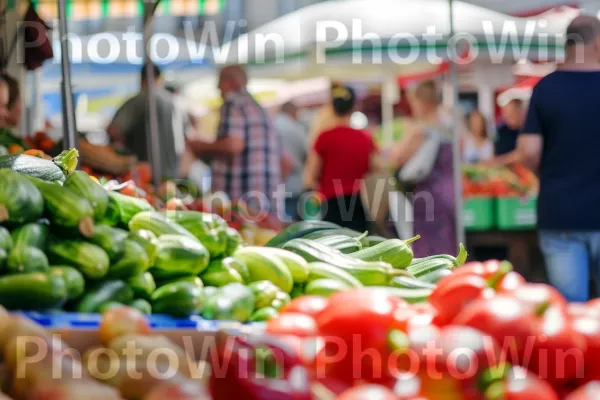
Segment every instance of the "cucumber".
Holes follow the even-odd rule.
[[[290,293],[290,297],[293,299],[304,295],[304,289],[305,285],[297,285],[295,284],[291,292]]]
[[[170,220],[176,223],[192,234],[195,237],[208,249],[211,259],[222,255],[227,250],[227,233],[226,231],[228,227],[226,221],[218,215],[205,213],[194,211],[167,211],[162,213]]]
[[[94,225],[93,217],[94,213],[92,206],[86,199],[79,196],[67,188],[55,183],[46,182],[36,178],[27,177],[40,191],[44,199],[44,209],[52,225],[56,225],[68,230],[76,230],[84,236],[89,238],[93,235]]]
[[[11,234],[13,244],[15,247],[22,246],[34,247],[42,250],[45,248],[47,239],[49,234],[49,224],[44,221],[39,222],[34,222],[23,225],[13,230]]]
[[[47,272],[49,269],[49,262],[45,253],[38,248],[25,246],[19,246],[12,249],[8,255],[8,258],[6,262],[6,270],[8,274],[17,274],[39,272]]]
[[[130,231],[148,230],[158,237],[169,234],[172,235],[181,235],[192,239],[198,241],[194,235],[176,223],[172,221],[162,214],[157,212],[147,212],[141,212],[135,215],[130,221],[128,225]]]
[[[227,227],[226,231],[225,231],[227,239],[227,244],[225,249],[224,256],[230,256],[234,254],[237,249],[243,245],[243,239],[240,233],[235,229],[231,227]]]
[[[438,282],[443,278],[452,275],[452,270],[448,268],[444,268],[440,269],[437,269],[423,275],[420,275],[418,279],[420,281],[435,285]]]
[[[13,241],[11,234],[5,227],[0,226],[0,249],[6,251],[4,252],[9,252],[12,248],[14,244]]]
[[[418,278],[431,272],[442,269],[450,269],[454,267],[454,263],[450,260],[442,257],[431,259],[414,264],[407,267],[407,271],[413,275]]]
[[[102,248],[107,254],[112,262],[113,261],[121,257],[125,249],[125,242],[129,234],[127,231],[106,225],[96,225],[94,229],[94,235],[88,240],[92,243]]]
[[[264,280],[266,281],[257,281],[249,284],[248,287],[252,292],[254,296],[255,300],[255,308],[258,309],[269,306],[277,297],[277,295],[280,291],[280,288],[275,285],[272,282]]]
[[[110,266],[106,278],[111,279],[126,279],[146,272],[150,266],[148,256],[142,246],[136,242],[129,240],[125,240],[124,245],[124,251],[122,257]]]
[[[116,280],[118,281],[106,281],[86,291],[86,293],[76,306],[77,312],[86,313],[92,313],[99,312],[101,306],[108,302],[115,302],[123,304],[128,304],[133,301],[134,296],[133,291],[125,282]]]
[[[394,287],[408,289],[434,289],[436,286],[424,280],[420,279],[402,276],[398,276],[393,278],[390,284],[391,287]]]
[[[95,181],[86,173],[82,171],[75,171],[64,181],[64,186],[68,188],[81,197],[85,198],[89,202],[93,209],[94,213],[93,217],[95,221],[99,222],[104,219],[108,205],[109,197],[108,193],[100,184]]]
[[[308,283],[305,288],[305,294],[308,295],[322,296],[327,297],[332,294],[341,291],[347,290],[352,287],[347,285],[343,282],[338,280],[330,279],[318,279]]]
[[[201,280],[208,286],[221,287],[231,283],[245,283],[239,272],[223,263],[223,260],[218,259],[211,262],[206,270],[204,270],[200,276]]]
[[[125,195],[115,191],[107,191],[112,207],[117,208],[120,222],[123,226],[128,226],[133,217],[142,212],[151,212],[155,211],[151,204],[146,200]]]
[[[249,271],[246,265],[238,260],[232,257],[226,257],[222,259],[222,263],[230,268],[234,269],[239,273],[242,278],[242,283],[248,283],[251,281]]]
[[[301,237],[304,239],[309,239],[313,240],[320,239],[331,236],[344,236],[349,237],[356,238],[360,241],[363,248],[369,247],[369,243],[367,237],[368,233],[364,232],[359,232],[351,229],[338,227],[334,229],[321,230],[313,232]]]
[[[157,283],[157,287],[161,287],[171,283],[180,282],[188,282],[192,283],[201,289],[204,288],[204,284],[200,277],[194,276],[183,276],[185,277],[180,277],[172,279],[165,280],[159,281]]]
[[[156,284],[154,278],[151,273],[145,272],[129,278],[127,282],[132,289],[136,298],[150,299],[152,294],[156,289]]]
[[[195,283],[182,281],[171,283],[160,287],[151,295],[151,303],[153,312],[157,314],[166,314],[175,317],[180,317],[184,318],[199,314],[202,312],[204,305],[203,289],[199,288]]]
[[[279,247],[293,239],[305,236],[311,233],[323,230],[340,229],[339,225],[324,221],[300,221],[287,227],[266,243],[266,247]]]
[[[380,287],[379,289],[385,291],[388,295],[405,300],[407,302],[413,304],[419,303],[426,302],[433,290],[429,289],[410,289],[400,288]]]
[[[276,295],[275,299],[271,302],[270,306],[278,311],[279,311],[286,305],[291,302],[291,296],[287,293],[281,292],[281,291],[276,294]]]
[[[4,272],[5,266],[8,258],[8,254],[7,253],[4,249],[0,248],[0,272]]]
[[[208,267],[209,261],[209,252],[204,246],[195,239],[190,238],[186,236],[166,234],[159,237],[158,242],[157,250],[152,271],[155,278],[166,279],[192,275],[197,275],[201,273]]]
[[[50,238],[46,253],[53,264],[67,265],[72,266],[79,270],[87,279],[98,279],[102,278],[107,274],[110,263],[109,257],[103,249],[91,243],[80,241],[73,241],[55,238]]]
[[[339,251],[344,254],[348,254],[355,253],[362,250],[362,245],[359,239],[343,235],[333,235],[331,236],[327,236],[320,238],[314,240],[322,244]]]
[[[269,280],[285,292],[289,293],[292,289],[294,281],[292,275],[284,262],[272,254],[264,251],[259,247],[243,247],[236,252],[233,257],[247,266],[249,273],[251,282]]]
[[[118,203],[109,196],[107,207],[104,217],[100,222],[101,224],[111,226],[117,226],[121,224],[121,212]]]
[[[275,317],[278,315],[278,311],[271,307],[265,307],[255,311],[250,317],[248,321],[249,322],[263,322]]]
[[[233,283],[220,288],[218,292],[207,300],[206,306],[202,314],[203,318],[210,320],[232,320],[242,322],[247,322],[254,312],[254,307],[255,301],[254,296],[250,288],[238,283]]]
[[[108,301],[108,302],[101,304],[98,308],[97,312],[100,314],[104,314],[104,313],[113,309],[122,308],[120,307],[125,307],[125,304],[119,302],[113,301]]]
[[[320,262],[308,263],[310,274],[309,272],[308,282],[324,279],[337,280],[349,287],[361,287],[363,286],[361,282],[349,273],[335,266]]]
[[[413,257],[413,251],[408,245],[413,241],[418,239],[418,237],[404,241],[397,239],[391,239],[376,245],[351,254],[351,256],[363,261],[381,261],[389,263],[393,267],[397,269],[404,269],[411,264]]]
[[[67,291],[67,300],[73,300],[78,298],[84,293],[85,287],[85,281],[83,275],[79,271],[72,267],[66,266],[52,266],[50,269],[50,273],[54,275],[62,278],[65,282],[66,287]]]
[[[61,307],[67,301],[67,289],[63,279],[54,275],[46,273],[38,272],[34,273],[11,275],[0,277],[0,304],[9,310],[48,310]]]
[[[146,252],[151,266],[154,264],[154,259],[156,254],[157,246],[157,239],[155,235],[151,232],[146,230],[138,230],[140,231],[130,232],[128,238],[128,239],[136,242],[142,246]]]
[[[152,312],[152,307],[150,303],[147,300],[143,299],[137,299],[135,300],[129,304],[129,306],[138,310],[144,314],[149,316]]]
[[[54,181],[63,182],[67,176],[75,170],[78,160],[78,153],[76,149],[69,149],[64,151],[52,160],[47,160],[34,156],[22,154],[6,155],[0,156],[0,169],[4,169],[11,170],[18,173],[38,178],[45,181],[56,182]]]
[[[368,246],[365,247],[371,247],[388,240],[387,238],[375,235],[371,236],[367,236],[366,238],[368,242]]]
[[[206,301],[217,294],[218,293],[219,293],[220,288],[212,287],[205,287],[203,290],[203,294],[204,298]]]
[[[309,273],[308,262],[298,255],[292,252],[283,249],[277,248],[261,248],[261,251],[273,254],[273,255],[281,260],[286,266],[290,272],[295,283],[301,283],[306,282]]]
[[[0,181],[2,184],[0,187],[0,223],[11,225],[19,225],[28,222],[37,220],[42,216],[44,208],[44,200],[42,195],[38,188],[23,175],[19,174],[8,169],[0,169]]]

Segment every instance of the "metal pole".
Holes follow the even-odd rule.
[[[460,154],[460,124],[461,118],[459,100],[459,88],[457,64],[452,60],[450,60],[450,76],[452,87],[452,93],[453,99],[452,103],[453,123],[453,168],[455,200],[456,230],[457,243],[465,243],[465,236],[463,220],[462,166]],[[449,0],[450,38],[455,34],[453,10],[453,0]]]
[[[148,145],[148,156],[152,169],[153,182],[156,189],[161,185],[162,173],[160,155],[160,139],[158,129],[158,123],[156,99],[155,77],[153,68],[148,67],[146,75],[147,87],[146,86],[147,114],[147,125],[146,130]],[[152,28],[154,13],[158,4],[158,0],[154,1],[144,1],[143,47],[144,57],[144,65],[151,66],[152,64],[151,56],[148,50],[148,45],[152,35]]]
[[[63,143],[65,148],[77,147],[77,134],[71,76],[71,68],[69,50],[65,0],[57,0],[58,12],[58,19],[61,50],[61,59],[62,79],[61,84],[63,132]]]

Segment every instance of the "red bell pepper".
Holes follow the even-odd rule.
[[[328,302],[327,298],[320,296],[315,296],[305,295],[294,299],[286,305],[281,309],[280,313],[296,313],[305,314],[312,317],[315,317],[327,306]]]
[[[489,380],[482,379],[483,385],[483,392],[485,400],[559,400],[558,396],[550,384],[529,372],[525,369],[518,367],[506,368],[508,367],[500,367],[495,370],[490,370]]]
[[[567,396],[565,400],[594,400],[598,399],[598,396],[600,392],[600,381],[593,381],[581,387],[572,393]]]
[[[584,338],[587,346],[584,361],[584,368],[578,380],[580,382],[600,381],[600,319],[589,316],[580,316],[573,318],[571,323],[574,330]]]
[[[483,278],[477,275],[469,274],[454,276],[449,276],[441,280],[430,296],[429,303],[434,306],[437,310],[436,322],[443,326],[450,323],[460,311],[467,305],[480,297],[482,293],[488,286],[487,281]]]
[[[357,386],[347,390],[337,397],[338,400],[397,400],[396,394],[389,389],[383,386],[377,385],[365,385]]]
[[[271,334],[286,335],[294,335],[300,337],[311,337],[316,336],[318,332],[316,323],[314,318],[308,315],[297,313],[288,312],[279,315],[276,317],[271,319],[267,322],[266,331]]]
[[[506,261],[489,260],[485,262],[472,262],[464,265],[454,270],[453,276],[473,274],[479,276],[491,282],[491,286],[497,291],[501,292],[513,290],[527,281],[518,273],[513,271],[513,265]]]

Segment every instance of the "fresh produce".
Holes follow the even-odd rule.
[[[125,249],[125,242],[129,235],[128,231],[106,225],[95,225],[93,237],[88,238],[90,242],[102,248],[106,253],[111,261],[113,261],[121,257]]]
[[[359,240],[363,248],[369,247],[369,242],[367,238],[368,232],[360,232],[349,229],[337,226],[332,229],[323,229],[306,234],[307,235],[300,236],[305,239],[318,240],[324,239],[333,236],[340,236],[340,235],[348,237],[355,238]]]
[[[314,238],[315,241],[339,251],[344,254],[350,254],[358,252],[363,248],[360,238],[351,237],[344,235],[332,235],[330,236],[325,236],[318,238]]]
[[[317,295],[326,297],[334,293],[347,290],[353,287],[353,286],[345,284],[345,283],[338,280],[332,279],[317,279],[310,282],[306,285],[305,292],[308,295]]]
[[[167,314],[179,317],[188,317],[192,315],[197,315],[201,313],[205,306],[205,301],[202,289],[192,282],[186,281],[180,281],[167,284],[156,289],[151,297],[151,303],[153,312],[159,314]]]
[[[270,306],[276,298],[281,289],[271,282],[272,281],[264,280],[262,281],[256,281],[248,285],[254,296],[254,302],[255,300],[254,308],[259,309]]]
[[[86,290],[86,293],[76,306],[76,311],[84,313],[91,313],[98,312],[102,305],[109,302],[114,302],[122,304],[128,304],[133,301],[133,291],[125,282],[116,280],[106,281]]]
[[[268,280],[272,282],[285,292],[289,293],[292,289],[294,283],[292,274],[284,262],[274,254],[265,252],[261,248],[255,247],[245,247],[237,250],[233,257],[248,267],[251,282]]]
[[[72,267],[68,266],[53,266],[49,269],[51,274],[62,278],[65,282],[67,293],[67,300],[74,300],[80,297],[84,293],[85,287],[85,281],[83,275],[76,269]]]
[[[161,287],[171,283],[180,282],[188,282],[192,283],[199,288],[204,288],[204,284],[201,278],[200,278],[196,276],[185,276],[183,277],[179,277],[171,279],[157,281],[157,287]],[[215,287],[211,287],[211,289],[218,289]]]
[[[208,249],[211,259],[221,255],[226,251],[228,243],[227,228],[227,224],[223,218],[213,214],[204,213],[193,211],[166,211],[165,214],[167,218],[185,229],[193,235]]]
[[[171,234],[166,234],[159,237],[157,244],[157,249],[152,270],[153,275],[160,279],[166,279],[199,274],[207,268],[209,263],[209,254],[207,249],[199,242],[195,239],[183,235]]]
[[[46,272],[49,268],[49,263],[45,253],[38,248],[25,246],[14,247],[10,252],[6,261],[6,272],[9,274],[14,274],[38,272]]]
[[[42,216],[44,205],[44,200],[42,195],[35,185],[28,181],[24,175],[16,173],[8,169],[0,169],[0,182],[2,182],[2,186],[0,190],[0,223],[4,223],[14,225],[37,220]]]
[[[13,247],[18,247],[22,246],[33,247],[42,250],[45,248],[49,233],[49,224],[45,221],[39,221],[25,224],[15,228],[11,233]]]
[[[248,321],[251,322],[262,322],[267,321],[272,318],[278,315],[278,311],[271,307],[265,307],[255,311],[250,317]]]
[[[231,283],[244,283],[244,280],[237,270],[227,264],[228,263],[221,259],[217,259],[210,263],[206,270],[203,271],[200,277],[204,284],[208,286],[221,287]]]
[[[149,259],[150,265],[153,265],[156,253],[157,247],[157,239],[155,235],[151,232],[146,230],[140,230],[138,231],[130,232],[128,238],[129,239],[135,241],[143,247],[147,254]]]
[[[48,246],[47,253],[51,262],[55,264],[64,264],[72,266],[76,268],[88,279],[99,279],[104,277],[107,273],[109,269],[110,261],[108,256],[104,250],[98,246],[87,242],[54,238],[50,238]]]
[[[137,214],[130,220],[128,225],[130,230],[133,231],[146,230],[152,232],[155,236],[159,237],[163,235],[178,235],[187,237],[197,241],[195,236],[175,222],[171,221],[165,216],[157,212],[145,211]]]
[[[230,256],[235,253],[236,250],[243,245],[243,239],[240,233],[235,229],[230,227],[226,227],[225,233],[227,238],[227,243],[226,248],[224,254],[226,256]]]
[[[1,226],[0,227],[0,249],[4,250],[5,252],[11,250],[14,244],[13,241],[11,234],[7,229]]]
[[[323,230],[341,228],[337,225],[324,221],[302,221],[289,226],[283,230],[269,241],[266,245],[266,247],[278,247],[292,240],[293,239],[303,237],[311,233]]]
[[[242,322],[247,322],[252,315],[254,310],[255,299],[251,289],[244,285],[237,283],[232,283],[220,288],[218,292],[210,297],[207,301],[201,316],[207,319],[222,320],[232,320]]]
[[[111,213],[114,220],[118,215],[118,221],[124,226],[128,226],[133,217],[143,212],[151,212],[155,210],[147,200],[125,195],[115,191],[108,191],[109,201],[108,207],[112,208]]]
[[[339,281],[349,287],[363,287],[362,283],[352,275],[344,270],[335,266],[321,262],[313,262],[309,264],[309,271],[308,282],[324,279]]]
[[[73,171],[73,173],[69,175],[64,184],[65,187],[69,189],[74,193],[87,200],[94,210],[94,219],[97,223],[104,219],[108,206],[109,198],[109,194],[98,182],[94,180],[86,173],[82,171]]]
[[[405,241],[398,239],[391,239],[368,248],[351,254],[352,257],[365,261],[381,261],[389,263],[393,267],[399,269],[403,269],[409,266],[413,259],[413,254],[412,250],[408,245],[421,237],[417,236],[413,238]]]
[[[148,272],[144,272],[133,276],[128,279],[128,284],[132,289],[136,298],[141,298],[146,300],[150,299],[152,294],[156,289],[156,284],[154,278],[152,274]]]
[[[138,310],[144,314],[149,316],[152,312],[152,307],[150,303],[147,300],[143,299],[137,299],[135,300],[129,304],[129,306]]]
[[[0,156],[0,168],[14,171],[24,175],[35,177],[45,181],[54,182],[56,181],[61,182],[65,181],[66,176],[70,175],[75,170],[78,160],[78,153],[76,149],[70,149],[64,151],[52,160],[45,160],[41,158],[24,154],[12,155],[6,155]]]
[[[282,261],[286,266],[290,272],[295,283],[302,283],[307,280],[309,272],[308,264],[306,260],[300,256],[292,252],[283,249],[275,248],[263,248],[259,249],[253,249],[257,251],[262,251],[271,254]]]
[[[51,274],[39,272],[31,273],[9,275],[0,277],[0,304],[10,310],[47,310],[61,307],[66,301],[68,296],[67,289],[65,282],[62,278]]]
[[[114,263],[110,266],[106,276],[109,279],[126,279],[143,273],[150,268],[150,264],[147,253],[141,245],[134,241],[130,240],[124,240],[124,249],[121,257]]]

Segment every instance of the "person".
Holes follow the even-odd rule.
[[[282,105],[280,112],[274,120],[274,126],[280,136],[283,146],[288,152],[293,162],[293,171],[287,178],[285,183],[286,193],[291,197],[286,197],[285,204],[286,217],[294,221],[300,220],[300,213],[298,209],[298,202],[303,190],[302,174],[307,155],[308,139],[308,134],[304,126],[298,120],[298,114],[299,108],[292,102],[288,102]]]
[[[402,168],[425,143],[426,138],[430,135],[437,135],[440,139],[440,145],[432,171],[425,179],[417,183],[411,189],[408,197],[412,198],[413,212],[413,233],[420,235],[420,239],[411,244],[416,257],[423,257],[434,254],[452,254],[457,251],[455,197],[453,181],[453,162],[451,126],[440,110],[438,88],[434,81],[426,81],[409,91],[408,97],[412,113],[413,119],[407,126],[406,132],[401,141],[394,146],[390,155],[390,164],[396,168]]]
[[[309,134],[309,139],[310,143],[314,143],[317,138],[319,134],[335,127],[337,119],[336,115],[333,109],[332,100],[331,98],[330,101],[322,106],[317,112],[314,118],[311,122]],[[338,82],[332,82],[330,89],[331,93],[340,87],[344,88],[344,85]]]
[[[187,147],[199,158],[209,161],[212,172],[212,192],[224,192],[234,202],[244,201],[253,213],[267,211],[270,217],[280,216],[280,205],[276,195],[278,187],[289,171],[291,162],[283,151],[277,134],[268,113],[252,96],[247,89],[248,78],[245,71],[241,66],[234,65],[225,67],[220,71],[218,84],[223,100],[221,108],[216,140],[212,142],[200,139],[187,139]],[[276,224],[278,219],[272,218],[269,222]]]
[[[540,179],[540,188],[537,206],[539,238],[546,265],[549,280],[570,302],[586,302],[590,296],[589,286],[590,272],[595,284],[596,295],[600,295],[600,213],[596,210],[600,202],[600,186],[595,183],[600,175],[600,159],[597,152],[600,147],[600,126],[598,122],[598,104],[600,100],[600,21],[594,16],[580,15],[571,22],[566,31],[567,38],[565,63],[558,66],[557,70],[540,80],[533,90],[523,132],[519,137],[517,150],[524,165],[537,172]]]
[[[123,147],[137,157],[138,161],[148,162],[149,134],[147,130],[147,89],[148,85],[147,78],[148,67],[152,68],[155,80],[154,84],[160,147],[160,162],[162,178],[173,178],[177,177],[179,166],[179,157],[183,151],[184,138],[178,137],[187,130],[189,122],[185,116],[176,112],[176,104],[173,97],[161,84],[161,72],[157,65],[144,66],[141,71],[141,90],[137,95],[126,101],[116,113],[107,130],[115,145]],[[176,145],[181,142],[181,146]]]
[[[14,134],[19,134],[16,131],[20,125],[22,114],[21,95],[18,81],[9,75],[4,73],[2,76],[8,87],[7,115],[5,117],[5,125],[12,130]]]
[[[463,161],[470,164],[475,164],[488,161],[494,157],[494,146],[492,142],[489,138],[486,118],[480,111],[474,110],[468,115],[468,123],[469,127],[468,134],[464,139],[463,146]]]
[[[356,100],[355,93],[350,87],[338,86],[332,90],[332,107],[335,117],[333,122],[334,127],[319,134],[316,139],[309,154],[304,174],[304,184],[306,189],[319,191],[325,200],[322,210],[324,220],[361,232],[366,231],[368,227],[367,215],[363,206],[360,191],[363,179],[369,171],[376,168],[377,158],[377,149],[371,135],[365,131],[355,129],[350,127],[350,118],[355,106]]]
[[[494,149],[495,157],[489,161],[489,164],[502,165],[507,165],[512,164],[518,161],[518,153],[516,152],[517,140],[525,121],[526,109],[523,99],[515,98],[507,102],[501,109],[503,123],[498,126],[497,135],[494,145]]]
[[[7,124],[6,121],[9,112],[8,108],[9,102],[9,90],[8,85],[6,81],[2,75],[0,75],[0,128],[5,128]]]

